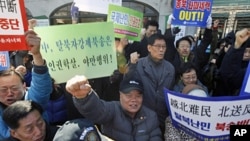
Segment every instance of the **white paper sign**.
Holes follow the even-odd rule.
[[[122,5],[122,0],[74,0],[75,4],[75,6],[79,8],[79,11],[84,11],[98,13],[107,14],[108,12],[108,8],[109,4],[112,4],[120,6]]]

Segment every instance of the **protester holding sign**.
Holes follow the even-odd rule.
[[[124,38],[116,38],[115,44],[117,59],[117,65],[119,66],[117,66],[120,73],[123,74],[126,72],[126,68],[127,60],[125,52],[125,49],[129,43],[128,44],[128,40],[125,36]]]
[[[131,44],[132,51],[131,49],[131,53],[136,52],[141,56],[138,57],[143,58],[141,57],[146,57],[148,54],[149,53],[147,48],[148,42],[148,38],[154,34],[156,34],[158,30],[159,26],[158,22],[154,20],[151,20],[147,21],[147,22],[145,26],[145,34],[140,42],[133,42],[132,46]]]
[[[32,64],[33,58],[29,51],[27,50],[16,50],[18,51],[13,51],[10,55],[10,60],[11,66],[15,68],[15,70],[19,72],[23,75],[24,79],[25,82],[27,87],[30,87],[31,80],[32,76],[31,74],[33,65]],[[34,28],[37,24],[37,20],[35,19],[32,19],[28,20],[28,28],[33,30]]]
[[[188,36],[185,36],[181,38],[176,41],[176,45],[174,47],[175,34],[177,34],[171,31],[174,29],[170,28],[166,29],[165,36],[168,40],[167,44],[168,48],[169,51],[170,49],[171,55],[167,50],[165,57],[165,59],[170,61],[174,66],[176,71],[176,74],[178,74],[180,69],[181,64],[185,63],[186,62],[192,62],[194,63],[196,68],[197,68],[197,75],[200,80],[201,80],[200,75],[202,69],[207,63],[209,59],[209,54],[206,54],[206,50],[212,40],[212,33],[211,26],[212,20],[211,15],[207,21],[207,25],[204,33],[203,38],[198,46],[195,46],[191,52],[192,42]],[[176,83],[178,83],[178,75],[176,75],[177,80],[176,79]],[[174,19],[170,19],[170,24],[171,22]]]
[[[126,71],[127,62],[126,52],[126,48],[129,47],[128,39],[125,37],[123,38],[115,38],[116,58],[117,56],[117,68],[119,69],[114,70],[113,74],[111,75],[109,81],[110,79],[110,84],[108,89],[107,90],[107,96],[105,100],[111,101],[112,100],[119,100],[119,87],[121,80],[122,82],[123,76],[123,75]]]
[[[26,92],[26,86],[24,82],[23,77],[20,73],[16,71],[11,69],[2,71],[0,73],[0,111],[1,115],[0,120],[0,140],[1,140],[10,136],[9,128],[8,127],[2,119],[2,113],[4,109],[13,103],[20,100],[32,100],[36,102],[42,106],[45,110],[45,108],[49,100],[50,94],[52,90],[52,86],[51,79],[49,74],[47,65],[41,54],[40,49],[40,43],[41,39],[34,31],[30,30],[25,33],[26,38],[26,42],[28,46],[33,57],[33,61],[32,80],[30,88]],[[46,117],[46,115],[43,116]]]

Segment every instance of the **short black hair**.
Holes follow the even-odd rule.
[[[176,48],[180,47],[179,46],[179,44],[180,42],[185,40],[186,42],[187,40],[191,47],[192,44],[192,41],[190,40],[188,36],[185,36],[181,38],[176,41]]]
[[[150,20],[146,23],[145,28],[146,29],[148,29],[149,26],[156,26],[158,30],[159,26],[159,25],[157,21],[153,20]]]
[[[197,69],[195,65],[193,64],[195,63],[190,62],[186,62],[182,64],[181,65],[179,70],[179,74],[181,77],[184,73],[188,73],[192,70],[195,70],[197,74]]]
[[[166,42],[164,35],[158,34],[155,34],[151,35],[148,39],[148,43],[149,45],[153,45],[155,42],[155,40],[164,40]]]
[[[3,120],[7,125],[8,127],[12,129],[16,129],[19,128],[19,121],[24,118],[27,117],[28,114],[36,110],[42,115],[43,111],[42,107],[40,105],[33,101],[25,100],[20,100],[22,101],[18,101],[12,104],[5,109],[3,113]]]
[[[195,40],[193,36],[191,35],[186,35],[187,38],[188,36],[189,40],[190,38],[193,43]]]

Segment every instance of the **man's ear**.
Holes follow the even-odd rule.
[[[183,77],[181,75],[180,78],[181,82],[183,79]]]
[[[152,45],[147,45],[148,52],[151,52]]]
[[[13,137],[18,139],[18,135],[15,130],[11,129],[10,130],[10,135]]]
[[[22,85],[23,89],[26,90],[27,89],[26,84],[26,83],[25,81]]]

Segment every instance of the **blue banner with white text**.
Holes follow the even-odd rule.
[[[173,12],[174,19],[172,22],[173,25],[180,25],[191,26],[206,27],[207,20],[209,16],[211,13],[213,0],[175,0]]]
[[[250,62],[249,62],[245,75],[244,80],[242,84],[241,91],[240,90],[240,95],[248,95],[246,94],[250,95]]]

